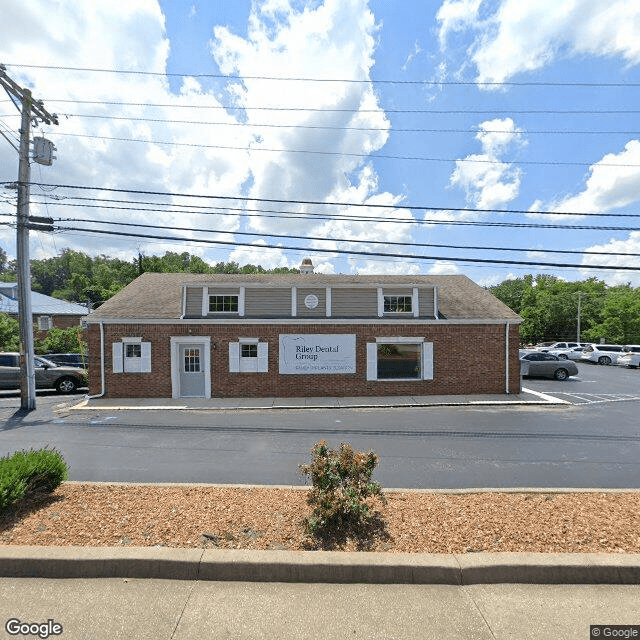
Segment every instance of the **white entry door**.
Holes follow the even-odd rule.
[[[204,340],[188,337],[176,337],[171,339],[171,354],[173,397],[203,397],[207,398],[211,396],[210,385],[210,360],[209,355],[210,343],[208,339]]]
[[[203,346],[196,344],[180,344],[180,382],[181,396],[186,397],[204,397],[205,393],[205,380],[203,364]]]

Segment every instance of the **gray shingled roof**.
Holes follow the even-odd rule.
[[[37,292],[31,291],[31,297],[32,313],[44,315],[85,315],[89,312],[86,307],[82,305],[55,298]],[[0,312],[18,315],[17,283],[1,283],[0,288]]]
[[[463,275],[421,276],[381,276],[367,275],[361,276],[310,274],[196,274],[174,273],[144,273],[88,316],[88,321],[127,319],[179,319],[182,312],[182,285],[228,284],[239,285],[255,283],[272,285],[276,287],[290,286],[321,287],[358,284],[374,286],[435,286],[438,290],[438,306],[441,314],[450,319],[494,319],[519,321],[520,317],[490,293]]]

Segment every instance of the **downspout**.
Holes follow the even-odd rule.
[[[85,399],[93,399],[103,397],[106,391],[105,386],[105,365],[104,342],[104,328],[103,321],[100,321],[100,349],[101,379],[101,392],[93,396],[87,395]]]
[[[509,387],[509,332],[510,326],[509,321],[506,321],[505,326],[505,374],[506,394],[510,394]]]

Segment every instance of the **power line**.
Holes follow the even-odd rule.
[[[551,130],[529,129],[515,130],[487,129],[475,127],[462,129],[458,128],[425,128],[367,127],[319,125],[262,123],[230,121],[226,122],[193,120],[181,120],[166,118],[156,118],[125,116],[111,116],[95,114],[60,113],[59,117],[71,117],[123,121],[196,125],[204,126],[254,128],[299,129],[340,131],[367,131],[397,133],[454,133],[475,134],[479,133],[492,134],[540,134],[563,135],[567,134],[576,135],[640,135],[640,130]],[[6,113],[0,117],[7,117]]]
[[[8,63],[5,65],[20,68],[29,68],[66,71],[151,76],[156,77],[184,77],[232,80],[253,80],[297,82],[362,84],[422,85],[433,86],[539,86],[546,87],[550,86],[567,87],[630,87],[639,87],[640,83],[629,82],[625,83],[619,82],[599,83],[595,82],[541,81],[498,81],[420,80],[371,79],[335,78],[303,77],[265,76],[233,76],[224,74],[206,73],[175,73],[138,70],[113,69],[52,65],[43,65]]]
[[[60,99],[47,98],[48,103],[73,104],[83,104],[109,106],[126,106],[185,109],[245,111],[276,111],[340,113],[377,113],[412,114],[449,115],[453,114],[480,115],[484,114],[507,115],[513,114],[520,115],[635,115],[640,114],[640,110],[564,109],[431,109],[395,109],[391,108],[363,109],[358,108],[353,109],[302,107],[247,106],[234,104],[226,105],[217,104],[213,105],[182,104],[176,103],[154,103],[98,100]],[[7,100],[0,100],[0,102],[10,102]]]
[[[370,240],[363,240],[359,239],[293,235],[289,234],[278,234],[266,232],[260,233],[250,232],[232,231],[221,229],[204,229],[200,227],[181,227],[112,221],[76,218],[58,218],[57,221],[64,222],[82,222],[96,224],[105,224],[128,227],[136,227],[191,232],[198,232],[227,234],[237,236],[266,237],[293,240],[323,241],[341,243],[428,248],[440,248],[466,250],[523,252],[528,253],[537,252],[582,255],[586,254],[593,255],[613,255],[631,257],[640,257],[640,254],[633,253],[588,251],[520,248],[508,247],[470,246],[424,243]]]
[[[230,241],[197,239],[197,242],[207,244],[231,246],[239,246],[260,249],[270,248],[285,251],[301,251],[327,254],[354,255],[370,257],[400,258],[405,259],[453,262],[460,262],[494,264],[499,264],[553,267],[558,268],[571,268],[607,270],[640,271],[640,267],[601,265],[592,265],[510,260],[416,255],[417,254],[383,253],[338,249],[323,249],[311,247],[297,247],[267,244],[254,244]],[[58,226],[58,230],[62,232],[67,231],[80,231],[86,233],[133,237],[175,241],[190,242],[190,238],[182,238],[174,236],[165,236],[153,234],[141,234],[128,232],[72,227],[64,227]]]
[[[43,189],[74,189],[84,191],[102,191],[112,193],[126,193],[147,196],[156,196],[190,198],[208,200],[219,200],[237,202],[251,202],[275,204],[288,204],[331,207],[402,210],[407,211],[435,211],[442,212],[455,211],[467,213],[511,213],[526,214],[584,216],[588,215],[597,216],[614,215],[618,214],[607,214],[576,212],[536,211],[538,210],[464,208],[418,205],[386,204],[292,199],[263,198],[239,196],[228,196],[174,192],[142,190],[81,185],[30,182],[30,186],[37,186]],[[621,216],[640,217],[636,214],[619,214]],[[173,205],[169,206],[198,206],[196,205]],[[11,184],[8,182],[0,182],[0,184]],[[81,197],[71,196],[76,200]],[[148,203],[155,205],[159,203]]]
[[[514,163],[521,165],[554,166],[581,166],[588,167],[592,166],[594,162],[560,161],[503,160],[494,160],[468,156],[464,158],[435,158],[420,156],[405,156],[376,153],[363,153],[339,152],[319,150],[281,149],[257,146],[253,147],[244,147],[228,145],[217,145],[197,143],[183,143],[171,141],[145,140],[143,139],[68,133],[58,133],[58,135],[80,138],[105,140],[195,148],[215,149],[248,152],[261,152],[317,155],[377,159],[383,159],[448,163],[458,163],[495,164],[503,165]],[[618,167],[627,168],[640,167],[640,164],[630,163],[619,163],[597,162],[599,167]]]

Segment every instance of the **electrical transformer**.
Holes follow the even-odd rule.
[[[57,150],[53,143],[49,140],[43,137],[33,137],[33,160],[40,164],[50,166],[56,157],[52,153]]]

